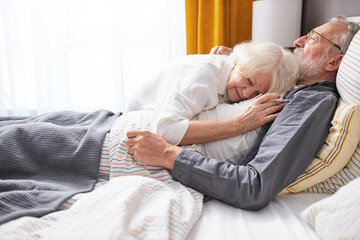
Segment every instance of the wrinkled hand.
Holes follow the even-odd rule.
[[[164,167],[172,170],[176,158],[182,150],[181,148],[170,144],[160,136],[157,134],[148,131],[132,130],[127,132],[127,136],[128,138],[125,142],[128,147],[128,152],[132,155],[134,160],[150,165]]]
[[[278,115],[280,110],[283,108],[284,104],[282,101],[276,101],[280,100],[280,94],[268,93],[266,94],[261,94],[255,97],[240,110],[233,118],[234,124],[239,127],[239,131],[246,132],[257,128],[262,126],[267,123],[274,120]]]
[[[233,49],[225,46],[216,46],[212,48],[210,52],[210,54],[215,54],[226,55],[230,55],[232,53]]]

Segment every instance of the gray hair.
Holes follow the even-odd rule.
[[[299,63],[297,58],[294,54],[278,45],[273,43],[265,43],[245,42],[235,46],[233,53],[229,56],[235,66],[235,70],[237,71],[246,78],[251,77],[259,73],[272,73],[272,80],[268,92],[278,93],[280,94],[294,87],[296,81],[299,76]]]
[[[345,54],[349,46],[351,41],[356,33],[360,30],[360,25],[356,23],[351,21],[347,18],[343,16],[337,16],[329,20],[329,22],[335,22],[345,24],[347,27],[347,31],[345,32],[341,32],[336,35],[336,39],[338,39],[338,44],[341,48],[342,52],[342,54]]]

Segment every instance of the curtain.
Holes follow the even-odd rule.
[[[186,28],[187,54],[205,54],[210,52],[211,48],[217,45],[232,47],[236,44],[251,39],[252,6],[253,0],[185,0],[186,20]]]
[[[171,60],[186,55],[185,14],[185,7],[184,0],[22,0],[0,0],[0,115],[37,115],[45,112],[62,110],[91,111],[104,108],[114,111],[124,111],[127,100],[147,79],[149,75]]]

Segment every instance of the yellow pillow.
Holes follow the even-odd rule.
[[[352,156],[360,140],[360,113],[359,106],[347,103],[340,98],[338,105],[331,123],[332,125],[325,143],[317,156],[303,174],[301,175],[291,184],[280,193],[281,194],[292,192],[299,192],[304,190],[329,178],[344,168]]]

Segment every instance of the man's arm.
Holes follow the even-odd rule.
[[[226,202],[237,207],[250,210],[258,210],[265,206],[285,187],[304,171],[321,148],[327,135],[331,120],[336,106],[337,98],[332,94],[311,93],[312,95],[303,95],[297,96],[285,106],[283,110],[259,144],[259,150],[249,159],[245,159],[241,166],[219,161],[185,151],[181,152],[180,156],[176,159],[172,173],[174,177],[182,183],[195,189],[209,196]]]
[[[240,208],[252,210],[258,210],[265,206],[285,187],[304,171],[320,149],[327,135],[333,113],[336,107],[337,97],[331,92],[304,91],[304,94],[299,94],[293,97],[292,101],[285,105],[284,109],[274,122],[264,138],[259,143],[261,148],[241,165],[236,165],[226,162],[222,162],[183,150],[158,139],[161,143],[161,147],[156,150],[151,145],[152,134],[147,136],[141,135],[129,139],[129,152],[135,154],[133,159],[153,165],[162,166],[173,169],[172,174],[178,181],[199,191],[209,196],[223,201]],[[151,153],[147,156],[144,152]],[[137,138],[142,141],[135,140]]]

